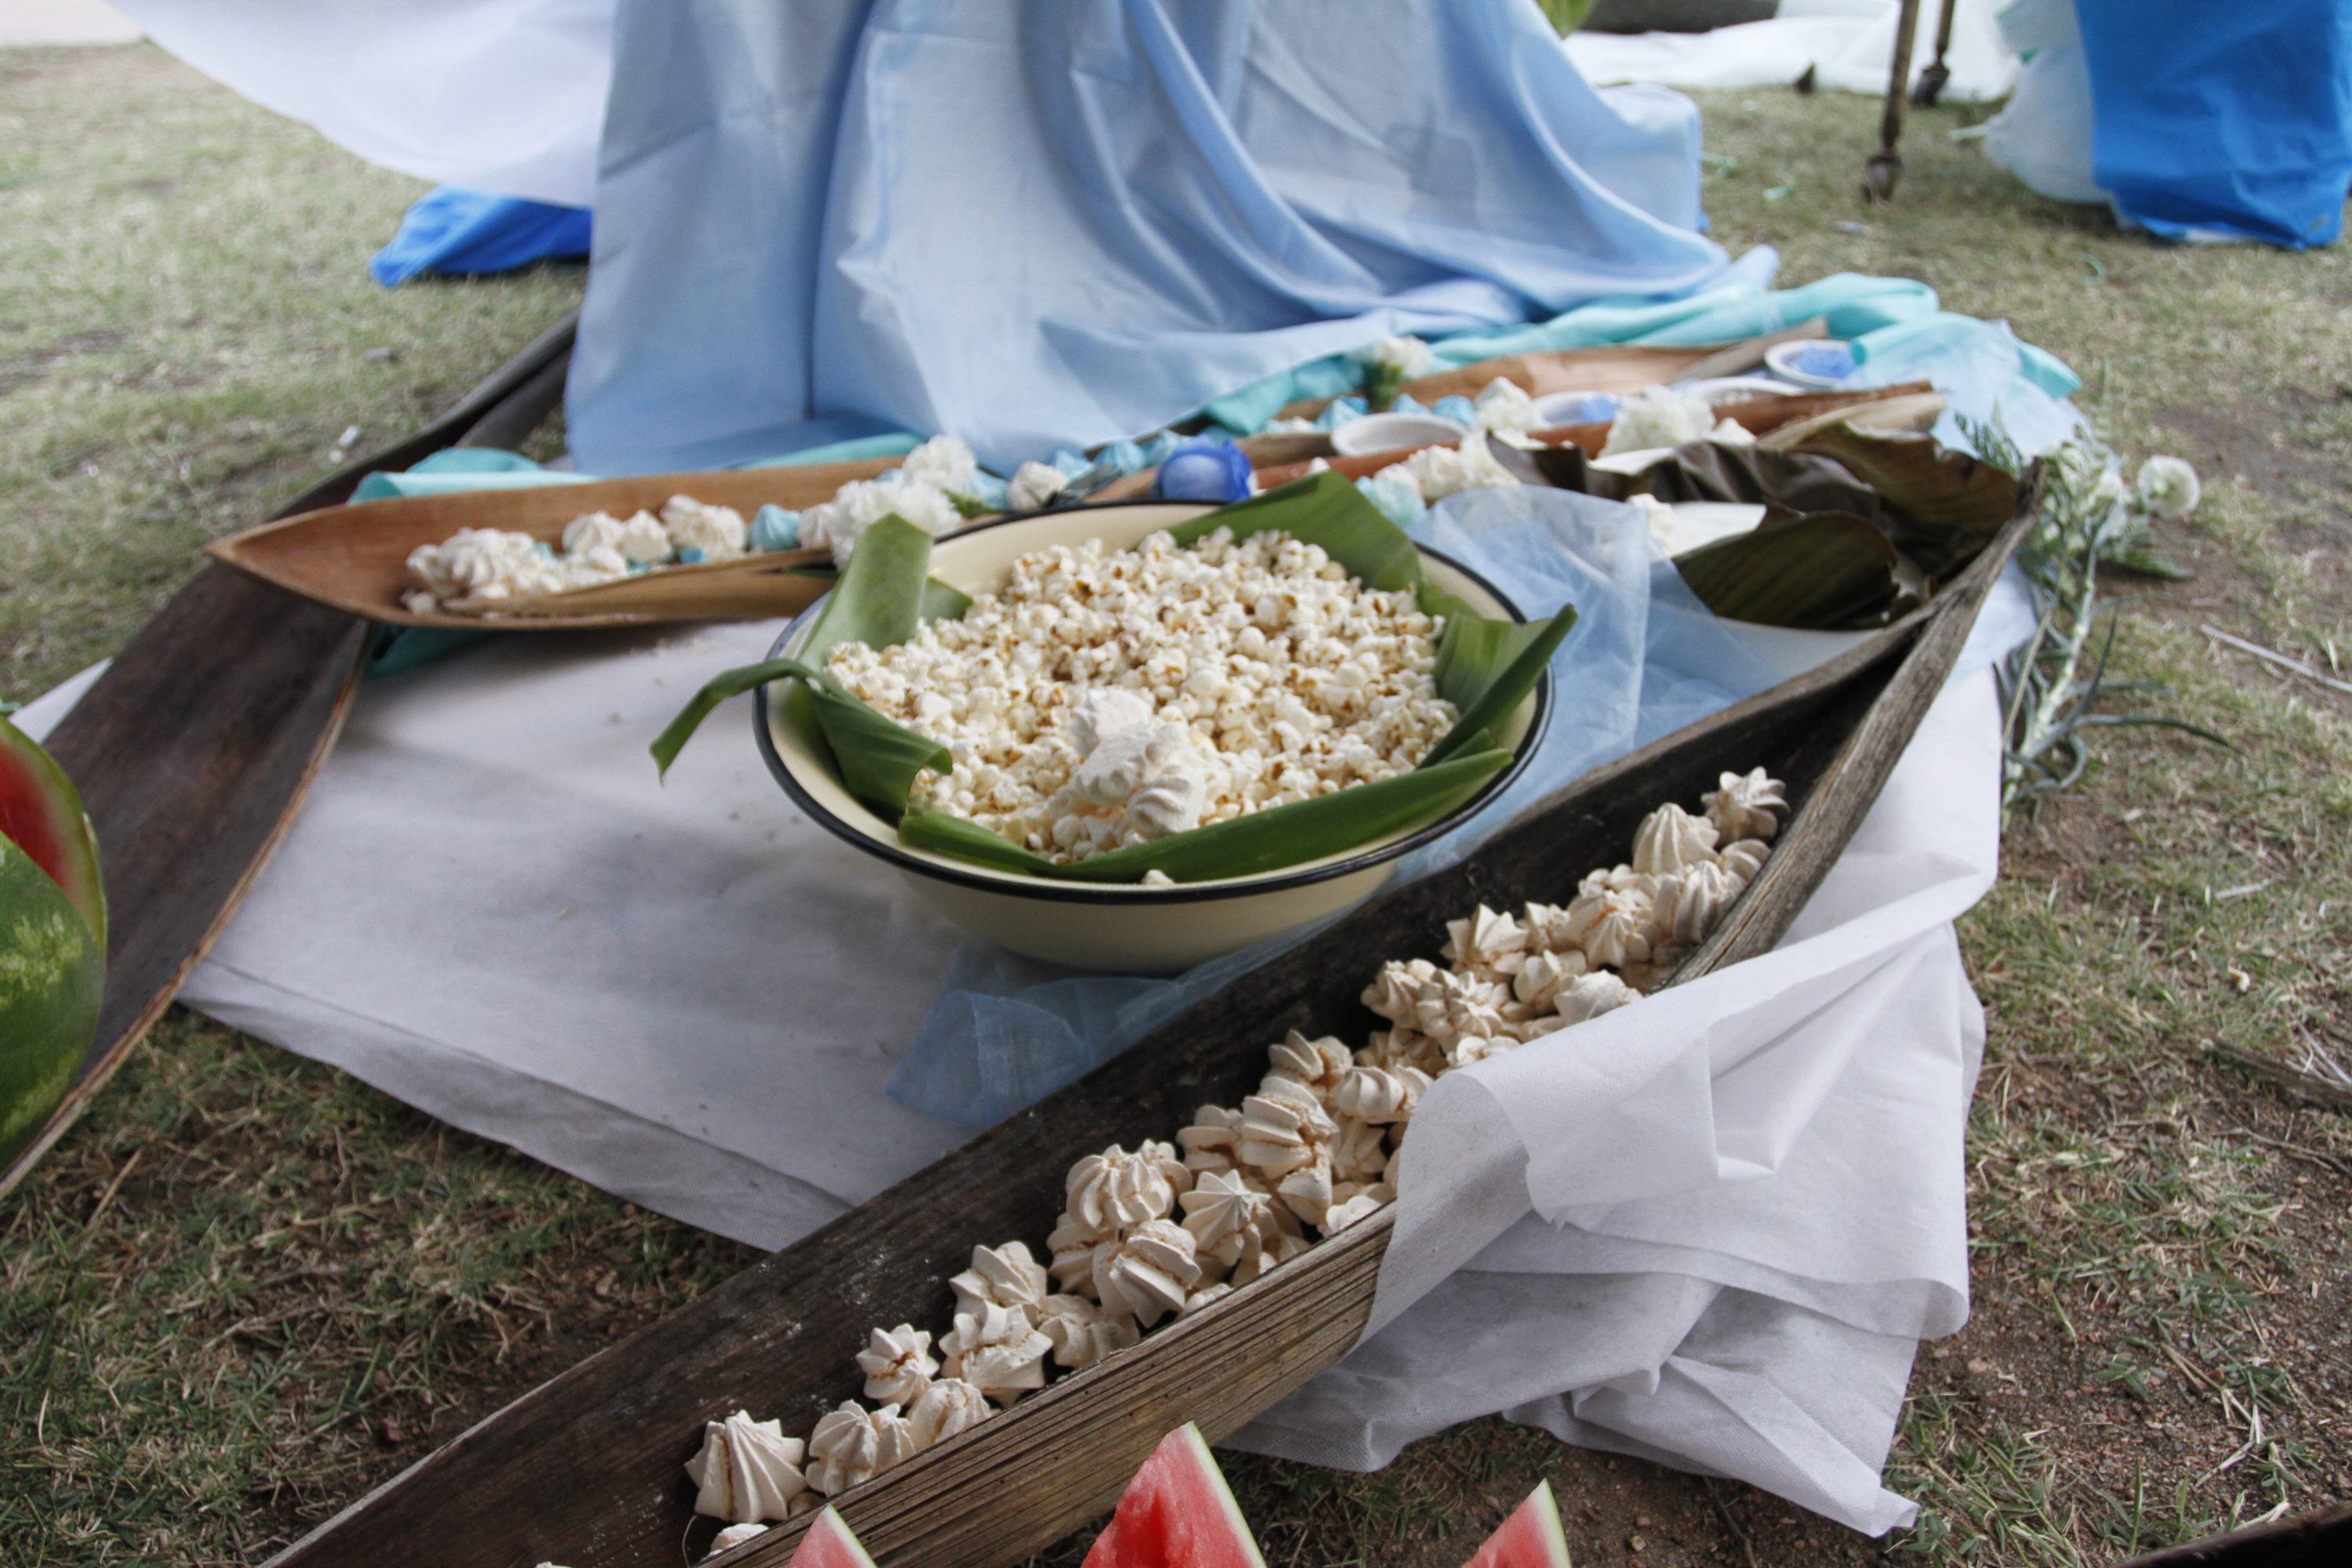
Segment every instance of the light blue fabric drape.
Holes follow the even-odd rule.
[[[1594,300],[1679,299],[1725,277],[1725,253],[1698,234],[1696,111],[1659,89],[1596,95],[1526,0],[621,0],[615,87],[607,117],[593,268],[570,394],[571,437],[583,468],[616,474],[725,462],[885,428],[955,431],[995,464],[1150,430],[1275,372],[1400,331],[1430,335],[1545,321]]]

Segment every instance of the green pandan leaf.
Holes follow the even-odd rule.
[[[1230,529],[1236,540],[1268,530],[1278,531],[1321,548],[1369,587],[1388,592],[1419,586],[1423,581],[1419,554],[1411,539],[1367,500],[1351,479],[1328,469],[1223,508],[1169,531],[1180,545],[1192,543],[1221,528]]]
[[[912,635],[922,618],[931,539],[924,531],[892,513],[875,522],[858,538],[848,564],[842,572],[799,656],[812,665],[822,666],[834,648],[847,642],[859,642],[875,648],[894,646]]]
[[[1524,625],[1478,620],[1464,637],[1464,649],[1455,655],[1453,685],[1464,697],[1453,696],[1442,677],[1439,689],[1461,710],[1456,724],[1418,764],[1420,771],[1444,765],[1452,758],[1493,742],[1487,737],[1499,735],[1506,721],[1540,679],[1552,656],[1578,619],[1574,606],[1566,606],[1547,621]],[[1455,621],[1448,626],[1449,639],[1454,635]],[[1442,647],[1440,668],[1447,662]]]
[[[842,688],[824,670],[797,658],[779,658],[726,671],[702,688],[650,748],[664,774],[699,724],[721,701],[761,685],[790,679],[803,682],[800,692],[833,754],[842,782],[854,796],[889,820],[904,810],[916,775],[925,767],[944,771],[953,763],[949,750],[884,716]]]
[[[1010,870],[1076,882],[1134,882],[1153,869],[1181,884],[1259,874],[1360,847],[1457,804],[1511,762],[1513,752],[1492,748],[1380,781],[1286,805],[1101,855],[1072,866],[1058,866],[973,823],[919,806],[900,821],[900,839],[909,845]]]

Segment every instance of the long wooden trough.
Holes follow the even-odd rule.
[[[854,1357],[872,1325],[945,1323],[952,1308],[946,1278],[966,1266],[972,1245],[1045,1237],[1061,1205],[1064,1172],[1080,1153],[1172,1133],[1202,1102],[1237,1103],[1265,1070],[1265,1047],[1289,1028],[1359,1040],[1377,1024],[1358,995],[1386,959],[1437,955],[1447,921],[1477,906],[1565,900],[1586,871],[1622,860],[1639,819],[1664,799],[1693,803],[1725,771],[1763,766],[1788,784],[1795,809],[1768,864],[1726,920],[1675,975],[1684,980],[1766,951],[1784,933],[1855,830],[1948,674],[1990,586],[2029,526],[2036,489],[2028,486],[2017,518],[1930,605],[1824,666],[1588,775],[1536,806],[1456,868],[1379,897],[1073,1084],[677,1312],[572,1369],[468,1431],[279,1554],[276,1568],[526,1568],[549,1561],[577,1568],[678,1564],[699,1558],[717,1525],[694,1516],[682,1465],[698,1448],[703,1421],[741,1407],[804,1433],[824,1411],[861,1393]],[[1162,1433],[1189,1418],[1213,1439],[1234,1431],[1347,1352],[1366,1323],[1393,1210],[1370,1217],[1193,1315],[833,1500],[885,1568],[994,1568],[1034,1553],[1102,1511]],[[735,1549],[726,1564],[783,1564],[803,1529],[795,1521]]]

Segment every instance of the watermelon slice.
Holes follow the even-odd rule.
[[[1464,1568],[1571,1568],[1561,1521],[1548,1480],[1536,1489],[1511,1516],[1489,1537]]]
[[[1189,1423],[1167,1435],[1133,1478],[1118,1501],[1111,1523],[1095,1542],[1085,1561],[1085,1568],[1265,1568],[1264,1562],[1225,1479],[1196,1426]]]
[[[0,837],[0,1168],[5,1168],[33,1143],[75,1080],[97,1026],[103,981],[104,956],[98,937],[48,874],[10,839]]]
[[[875,1564],[837,1511],[829,1505],[823,1508],[811,1523],[790,1561],[787,1568],[875,1568]]]
[[[0,716],[0,836],[13,841],[59,887],[96,936],[101,953],[105,947],[106,918],[103,889],[94,834],[69,780],[47,752],[5,718]]]

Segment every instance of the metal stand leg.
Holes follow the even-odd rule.
[[[1888,89],[1882,121],[1880,150],[1867,160],[1864,176],[1864,195],[1868,202],[1890,201],[1903,172],[1897,147],[1900,142],[1920,0],[1902,0],[1898,19]]]
[[[1958,0],[1943,0],[1937,30],[1934,60],[1920,75],[1912,90],[1912,101],[1919,107],[1932,107],[1938,101],[1941,92],[1948,83],[1950,74],[1946,62],[1951,39]]]

